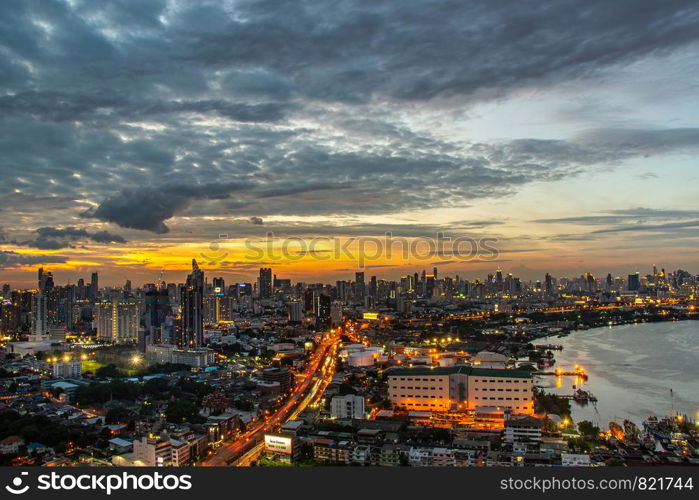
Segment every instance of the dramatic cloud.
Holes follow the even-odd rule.
[[[72,227],[61,228],[49,227],[41,227],[35,231],[37,235],[35,239],[14,243],[25,246],[46,250],[55,250],[70,247],[73,243],[86,240],[104,244],[115,243],[126,243],[126,241],[122,236],[111,233],[107,231],[100,231],[91,233],[84,229]]]
[[[244,184],[207,184],[205,185],[171,185],[160,188],[145,187],[136,189],[125,189],[118,194],[103,201],[96,209],[87,211],[82,214],[86,218],[94,218],[115,223],[122,227],[152,231],[161,234],[170,231],[163,221],[173,217],[175,213],[189,206],[192,201],[200,199],[225,199],[229,197],[231,192],[244,188]]]
[[[40,264],[63,263],[67,261],[67,257],[55,255],[26,255],[11,251],[4,251],[0,250],[0,268],[10,268],[20,266],[27,266]]]
[[[299,234],[303,231],[350,236],[395,229],[405,234],[424,234],[439,226],[461,233],[508,225],[489,220],[519,217],[519,207],[501,215],[498,206],[524,190],[585,179],[643,162],[627,179],[652,184],[671,158],[678,164],[699,151],[699,125],[691,112],[639,114],[637,108],[685,94],[672,85],[696,91],[699,9],[693,0],[547,1],[350,0],[328,4],[306,0],[225,0],[188,2],[121,0],[109,2],[31,0],[0,3],[0,192],[9,236],[40,226],[47,231],[23,239],[25,245],[49,250],[89,243],[121,243],[120,237],[107,231],[78,233],[80,221],[98,221],[133,230],[126,233],[134,245],[166,233],[173,239],[225,233],[230,225],[241,235],[270,230]],[[602,230],[652,221],[671,224],[676,219],[613,211],[562,219],[557,207],[548,212],[522,214],[523,221],[590,225]],[[682,208],[694,198],[666,202],[631,196],[610,209],[646,204]],[[632,93],[629,83],[644,79],[646,96],[618,103]],[[514,101],[514,106],[493,119],[498,126],[483,126],[489,114]],[[535,105],[546,100],[560,104],[541,117]],[[597,102],[577,102],[577,95],[598,89]],[[407,213],[429,223],[404,228]],[[285,227],[273,220],[314,219]],[[569,125],[559,130],[550,123],[553,117]],[[694,106],[684,98],[677,109]],[[530,206],[547,203],[545,195]]]

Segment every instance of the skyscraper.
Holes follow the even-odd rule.
[[[38,292],[32,295],[31,309],[32,313],[32,327],[30,341],[43,341],[48,339],[48,315],[47,282],[50,278],[52,284],[52,278],[51,273],[44,273],[43,268],[39,268],[37,282],[38,288]]]
[[[354,297],[355,301],[361,301],[363,302],[365,294],[365,272],[355,272],[355,282]]]
[[[43,341],[48,339],[48,326],[47,319],[48,315],[47,298],[46,294],[42,290],[32,296],[32,334],[30,340],[33,341]]]
[[[182,323],[181,340],[177,343],[184,348],[200,348],[203,344],[203,305],[204,283],[204,273],[199,268],[195,259],[192,259],[192,273],[188,275],[185,285],[182,289],[181,295]]]
[[[258,289],[259,297],[262,299],[270,299],[272,296],[272,268],[260,268],[259,272]]]
[[[98,272],[93,272],[91,276],[91,282],[89,286],[88,292],[88,296],[89,300],[94,301],[98,299],[99,286],[98,285]]]
[[[316,319],[316,327],[320,329],[321,328],[327,328],[330,326],[331,314],[331,297],[324,295],[318,295],[316,298],[316,305],[315,309]]]
[[[637,273],[628,275],[628,282],[627,287],[629,291],[638,291],[640,287],[640,276],[638,272]]]

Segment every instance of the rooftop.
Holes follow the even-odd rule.
[[[386,370],[386,373],[389,377],[394,376],[409,376],[413,375],[420,376],[433,375],[431,376],[442,375],[462,374],[467,375],[493,377],[522,378],[532,378],[531,372],[524,370],[508,369],[486,368],[477,368],[470,365],[456,365],[449,367],[434,367],[426,368],[422,367],[416,368],[394,368]]]

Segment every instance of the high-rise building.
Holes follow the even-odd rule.
[[[181,337],[178,342],[179,346],[185,348],[200,348],[203,344],[203,315],[204,275],[203,271],[199,268],[195,259],[192,259],[192,273],[188,275],[185,285],[182,289],[181,294],[182,324]]]
[[[169,297],[167,289],[161,288],[159,289],[154,287],[145,292],[145,310],[146,314],[145,321],[145,326],[153,336],[160,328],[171,309]]]
[[[429,298],[430,298],[434,295],[435,285],[435,277],[432,275],[427,275],[425,278],[425,282],[424,297]]]
[[[303,303],[296,301],[287,303],[288,313],[288,318],[290,322],[299,322],[303,321],[304,316],[303,311]]]
[[[258,287],[258,294],[261,299],[268,299],[272,298],[272,292],[273,288],[272,283],[272,268],[260,268],[259,272]]]
[[[133,300],[125,300],[119,301],[115,299],[111,301],[100,302],[95,305],[95,311],[96,315],[95,319],[98,339],[107,340],[114,342],[132,342],[138,340],[140,313],[139,304]]]
[[[32,296],[32,333],[30,337],[30,341],[43,341],[48,340],[48,317],[47,296],[42,290]]]
[[[331,326],[335,327],[342,324],[343,320],[343,305],[341,301],[335,301],[331,302],[330,314]]]
[[[354,297],[355,301],[359,301],[363,302],[365,294],[365,272],[355,272],[355,280]]]
[[[637,273],[628,275],[628,280],[627,287],[629,291],[638,291],[640,287],[640,276],[638,272]]]
[[[545,294],[549,296],[553,295],[553,280],[552,276],[548,273],[546,273],[545,278]]]
[[[222,295],[225,294],[225,281],[223,277],[214,277],[212,282],[214,294],[220,294]]]
[[[89,286],[88,293],[88,299],[92,301],[96,301],[99,295],[98,274],[97,272],[93,272],[91,276],[91,282]]]
[[[330,325],[331,315],[330,317],[331,307],[331,297],[321,294],[316,297],[316,304],[315,308],[316,320],[316,328],[328,328]]]

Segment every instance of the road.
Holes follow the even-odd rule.
[[[203,466],[224,466],[228,465],[247,466],[258,458],[263,450],[265,433],[274,431],[285,422],[295,419],[305,408],[319,397],[334,375],[335,359],[339,342],[339,335],[332,333],[319,345],[304,373],[304,380],[296,386],[292,394],[284,404],[272,414],[263,419],[232,442],[222,447],[211,457],[202,463]]]

